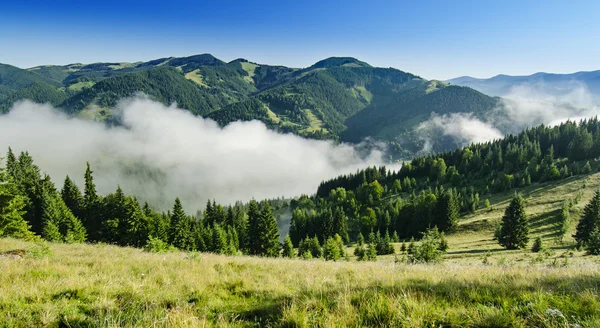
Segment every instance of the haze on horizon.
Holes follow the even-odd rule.
[[[554,1],[455,2],[433,1],[426,4],[346,1],[289,3],[274,1],[249,2],[243,1],[204,4],[192,2],[127,1],[78,2],[70,0],[53,3],[36,0],[27,2],[7,1],[0,14],[0,39],[4,45],[0,57],[0,62],[24,68],[48,64],[137,61],[168,57],[208,53],[227,61],[242,57],[258,63],[305,67],[329,56],[352,56],[379,67],[393,67],[431,79],[446,79],[467,75],[484,79],[498,74],[527,75],[538,72],[567,73],[600,69],[596,61],[600,53],[599,31],[600,23],[596,18],[600,3],[593,1],[566,2]],[[28,28],[22,29],[23,22],[27,22]]]

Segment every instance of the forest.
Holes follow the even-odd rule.
[[[359,245],[354,254],[361,259],[373,259],[378,255],[394,253],[391,242],[421,240],[434,242],[440,250],[444,249],[444,234],[454,232],[462,216],[483,206],[489,206],[488,198],[494,193],[503,192],[541,182],[558,180],[598,170],[600,151],[600,122],[595,118],[578,122],[569,121],[553,127],[541,125],[503,139],[469,146],[440,154],[423,156],[403,164],[399,171],[391,171],[384,167],[371,167],[322,182],[314,195],[305,195],[289,200],[254,200],[225,205],[208,200],[205,208],[194,215],[186,214],[179,199],[175,199],[171,210],[162,211],[125,194],[119,185],[114,193],[103,195],[97,194],[92,168],[88,162],[82,191],[67,175],[60,190],[48,175],[44,174],[27,151],[17,155],[9,148],[1,178],[0,235],[27,239],[40,237],[49,241],[72,243],[83,242],[97,242],[144,248],[153,251],[175,249],[223,254],[243,254],[263,256],[295,256],[339,259],[345,255],[344,246],[350,243]],[[523,199],[517,193],[496,232],[499,243],[509,249],[526,247],[528,239]],[[592,254],[600,254],[600,193],[588,205],[577,227],[576,240]],[[290,211],[292,216],[289,234],[282,243],[274,210]]]

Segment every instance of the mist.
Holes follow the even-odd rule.
[[[301,194],[313,194],[321,181],[371,165],[383,164],[382,151],[372,150],[366,155],[349,145],[306,139],[290,134],[281,134],[267,129],[263,123],[257,121],[232,123],[222,129],[214,121],[195,116],[173,105],[168,107],[143,97],[122,100],[115,110],[121,118],[122,126],[108,127],[103,123],[70,117],[49,105],[42,105],[27,101],[17,102],[7,115],[0,116],[0,148],[6,150],[10,145],[14,152],[28,151],[42,171],[49,173],[58,189],[62,188],[63,180],[67,174],[82,188],[86,161],[90,162],[98,191],[103,194],[114,192],[119,184],[127,194],[135,196],[159,209],[168,209],[176,197],[180,197],[187,212],[203,208],[209,198],[225,205],[241,200],[297,196]]]
[[[522,84],[512,87],[508,93],[501,99],[500,105],[490,113],[485,113],[485,117],[478,117],[470,113],[453,113],[449,115],[439,115],[432,113],[431,118],[418,126],[417,133],[424,141],[424,152],[430,151],[432,142],[430,138],[432,131],[437,131],[440,135],[453,137],[458,146],[463,146],[473,143],[479,143],[501,138],[506,134],[517,134],[527,128],[543,124],[551,126],[557,125],[568,120],[575,121],[600,115],[600,108],[597,104],[597,97],[590,92],[584,84],[572,82],[569,88],[560,92],[547,92],[548,87],[542,83],[528,84]]]

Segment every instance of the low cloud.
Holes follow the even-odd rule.
[[[122,101],[116,108],[121,117],[122,127],[107,127],[102,123],[69,117],[48,105],[41,105],[26,101],[16,103],[9,113],[0,117],[0,148],[7,149],[10,145],[15,152],[28,151],[43,171],[49,173],[59,189],[67,173],[82,187],[86,160],[91,164],[98,189],[103,194],[113,192],[119,183],[124,191],[163,209],[170,208],[174,197],[180,197],[189,212],[202,207],[209,198],[225,204],[240,200],[272,198],[281,196],[292,197],[305,193],[312,194],[322,180],[353,171],[368,165],[378,165],[383,163],[381,150],[366,154],[349,145],[339,145],[326,141],[309,140],[290,134],[282,134],[269,130],[260,121],[236,122],[221,129],[214,121],[194,116],[187,111],[139,97]]]
[[[597,97],[589,92],[584,84],[573,81],[566,87],[560,90],[549,91],[550,86],[541,83],[529,84],[523,84],[512,87],[508,93],[501,99],[501,103],[497,108],[481,117],[477,117],[471,113],[456,113],[441,116],[433,113],[429,120],[420,124],[417,130],[418,136],[423,140],[425,145],[423,151],[431,151],[433,142],[432,133],[437,132],[436,137],[443,136],[451,137],[453,142],[460,146],[494,140],[500,138],[507,133],[516,134],[527,128],[543,124],[553,126],[569,120],[574,121],[594,117],[600,115],[600,108],[597,104]]]

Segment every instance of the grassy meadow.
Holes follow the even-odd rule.
[[[526,211],[530,218],[531,240],[542,235],[547,252],[505,251],[493,239],[494,230],[512,194],[499,194],[490,198],[491,208],[483,208],[463,218],[458,232],[448,236],[450,248],[441,264],[406,264],[397,244],[397,255],[378,257],[378,262],[355,262],[352,256],[349,261],[327,262],[321,260],[273,259],[180,252],[148,253],[140,249],[101,245],[42,244],[12,239],[0,239],[0,321],[1,327],[322,327],[600,327],[600,258],[574,250],[570,232],[562,243],[556,240],[555,217],[565,199],[580,199],[571,211],[573,232],[583,207],[600,184],[600,174],[575,177],[558,183],[537,184],[521,190],[527,201]]]

